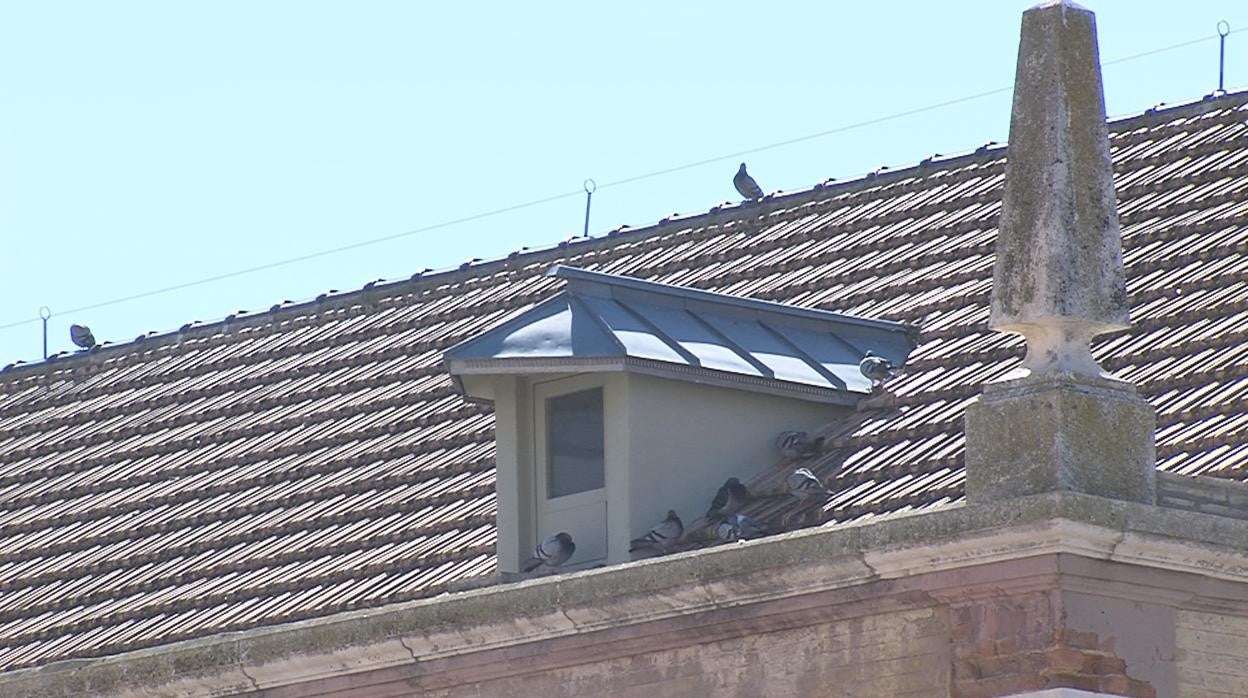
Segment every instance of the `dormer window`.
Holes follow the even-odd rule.
[[[843,417],[872,387],[857,366],[868,349],[899,366],[912,347],[907,327],[895,324],[557,266],[550,275],[567,281],[567,288],[515,317],[446,351],[444,358],[452,376],[467,396],[494,402],[498,501],[498,561],[500,572],[515,573],[537,543],[561,531],[571,534],[577,548],[564,569],[629,561],[629,541],[641,535],[673,509],[690,522],[704,513],[715,490],[728,476],[748,480],[772,466],[774,436],[784,430],[816,431]]]
[[[603,391],[601,387],[550,397],[545,400],[546,434],[547,498],[555,498],[603,488],[605,469]]]
[[[531,382],[534,423],[534,453],[532,470],[525,469],[524,477],[533,481],[531,509],[536,517],[535,541],[560,531],[576,531],[574,538],[577,547],[574,555],[565,566],[578,566],[602,562],[607,556],[607,520],[605,410],[603,381],[596,376],[576,376],[567,378],[537,379]]]

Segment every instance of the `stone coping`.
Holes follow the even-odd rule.
[[[1028,374],[994,381],[983,384],[982,393],[983,399],[999,399],[1039,393],[1059,389],[1094,395],[1120,398],[1124,397],[1137,398],[1139,393],[1136,385],[1109,375],[1093,376],[1064,371],[1059,371],[1045,374]]]
[[[0,694],[7,697],[122,696],[217,696],[264,689],[351,671],[360,671],[798,595],[922,573],[1054,553],[1067,553],[1248,583],[1248,521],[1066,492],[1057,492],[975,506],[959,505],[925,513],[848,526],[808,529],[738,544],[726,545],[609,567],[494,586],[375,609],[177,643],[98,659],[70,660],[0,675]]]

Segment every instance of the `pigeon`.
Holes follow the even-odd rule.
[[[70,333],[71,341],[77,346],[83,349],[91,349],[96,345],[96,341],[90,329],[83,325],[71,324],[70,329]]]
[[[806,458],[816,455],[822,450],[824,440],[822,436],[812,440],[805,431],[783,431],[776,438],[776,446],[782,456],[789,459]]]
[[[863,376],[871,380],[873,390],[880,388],[885,381],[894,375],[895,368],[891,361],[883,357],[877,356],[868,350],[858,365]]]
[[[737,513],[727,518],[717,526],[716,533],[721,540],[728,541],[746,540],[763,536],[767,534],[765,527],[744,514]]]
[[[750,495],[745,485],[741,484],[737,478],[731,476],[718,490],[705,517],[709,520],[719,520],[736,513],[750,501]]]
[[[789,494],[800,500],[804,501],[816,496],[828,496],[832,494],[814,474],[807,468],[798,468],[786,477],[786,484]]]
[[[674,510],[668,510],[666,518],[658,523],[643,536],[630,541],[630,552],[634,552],[647,549],[665,552],[673,545],[680,540],[684,530],[683,523]]]
[[[520,568],[526,573],[531,572],[544,565],[551,568],[560,566],[569,560],[574,553],[576,547],[571,536],[565,532],[561,532],[547,538],[535,547],[534,555],[525,561]]]
[[[741,163],[738,171],[733,179],[734,186],[739,193],[748,200],[756,200],[763,197],[763,192],[757,183],[747,172],[745,163]]]

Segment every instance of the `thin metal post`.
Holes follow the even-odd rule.
[[[1217,29],[1220,39],[1219,79],[1217,92],[1218,96],[1226,93],[1224,87],[1225,49],[1226,43],[1226,39],[1230,31],[1229,23],[1224,20],[1220,20],[1217,25]]]
[[[42,320],[43,359],[46,360],[48,357],[48,321],[51,316],[50,308],[43,306],[39,310],[39,314]]]
[[[583,184],[584,189],[587,194],[584,225],[583,236],[588,238],[588,232],[592,199],[592,195],[596,189],[596,184],[592,178],[585,180]]]

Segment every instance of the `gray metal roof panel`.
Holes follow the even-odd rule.
[[[912,348],[906,325],[720,294],[556,265],[548,274],[568,281],[567,287],[551,298],[489,330],[444,352],[452,373],[503,372],[527,373],[535,370],[532,362],[517,363],[515,359],[577,360],[578,367],[588,358],[641,359],[834,391],[869,393],[871,385],[858,373],[858,362],[868,348],[901,364]]]
[[[619,304],[609,299],[590,296],[581,297],[582,302],[598,315],[620,343],[628,356],[677,363],[689,363],[686,358],[661,337],[657,336],[652,327]]]
[[[616,356],[620,354],[620,345],[612,334],[591,317],[592,312],[588,312],[577,305],[569,294],[561,293],[498,326],[448,350],[447,354],[463,358],[510,358]]]
[[[729,308],[795,319],[803,318],[823,322],[835,321],[847,325],[852,325],[881,330],[906,332],[909,326],[899,322],[869,318],[849,314],[788,305],[759,299],[737,296],[588,270],[557,263],[546,272],[548,276],[569,280],[569,285],[581,289],[589,289],[591,284],[654,294],[653,302],[688,303],[708,303],[721,312]],[[617,290],[611,292],[614,297],[626,297]]]
[[[698,365],[708,369],[726,371],[732,373],[757,376],[762,375],[754,366],[740,357],[727,343],[700,324],[685,310],[648,304],[629,302],[624,305],[653,324],[657,330],[673,340],[688,352],[696,357]]]
[[[715,315],[707,315],[703,319],[722,334],[766,366],[777,380],[815,385],[823,384],[843,389],[844,385],[836,386],[824,375],[811,366],[793,344],[785,342],[762,323],[751,320],[741,320]]]

